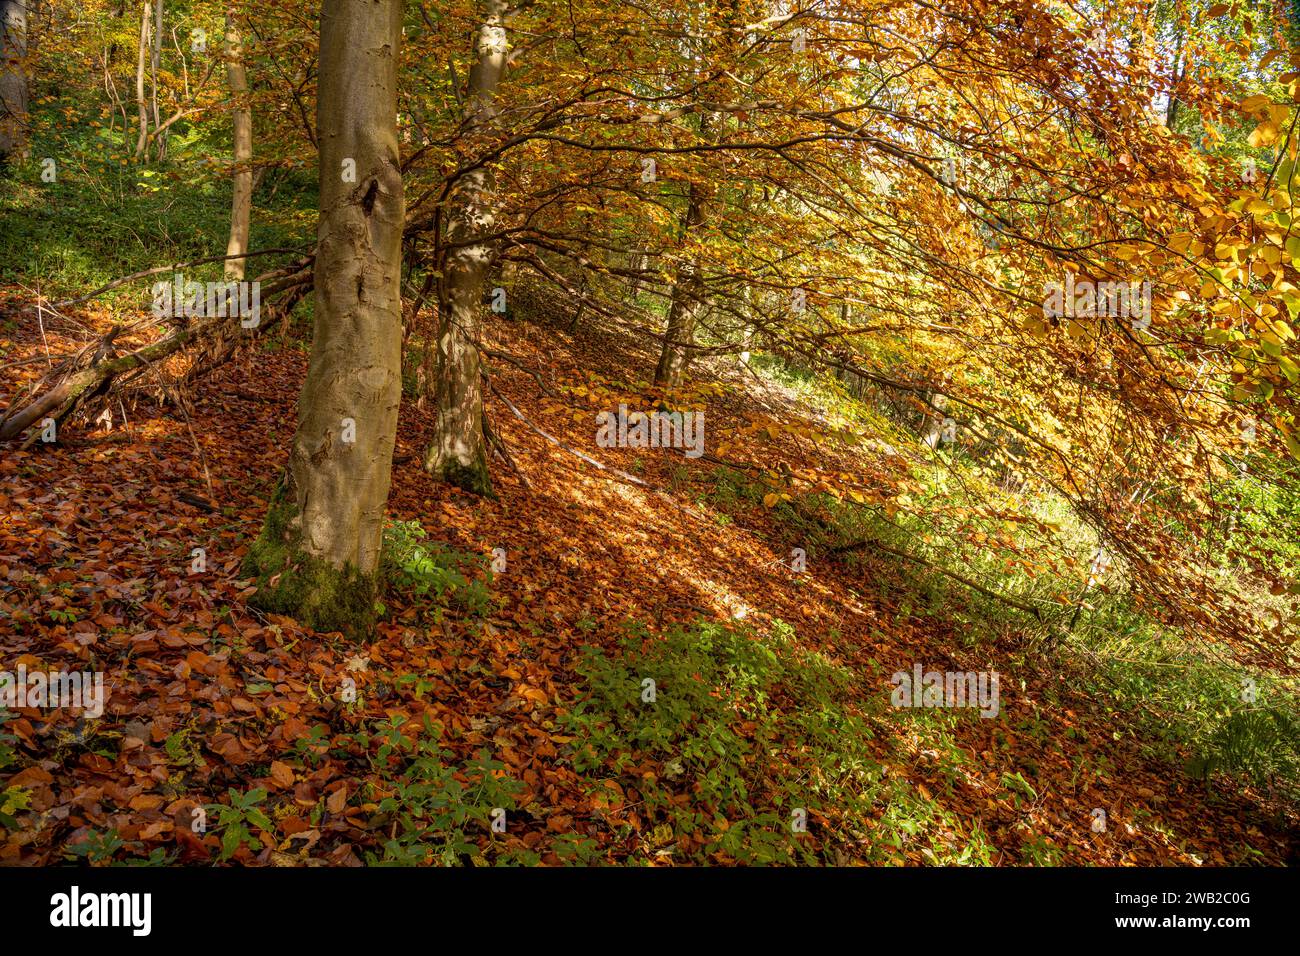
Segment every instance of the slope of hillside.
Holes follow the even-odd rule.
[[[497,498],[480,500],[430,480],[419,465],[429,419],[408,394],[402,408],[390,506],[393,586],[374,642],[357,645],[251,609],[242,565],[283,465],[306,361],[305,345],[289,337],[252,347],[198,384],[186,405],[111,408],[111,423],[69,425],[59,441],[0,457],[0,659],[34,669],[104,670],[109,696],[100,719],[14,707],[0,724],[0,863],[223,860],[258,865],[455,862],[1167,864],[1280,864],[1296,853],[1296,810],[1238,782],[1213,788],[1188,776],[1159,745],[1160,724],[1111,697],[1098,661],[1007,624],[973,633],[964,619],[971,591],[879,549],[834,553],[815,543],[817,508],[765,507],[766,486],[716,451],[715,436],[735,434],[757,413],[789,425],[825,417],[800,394],[740,366],[725,373],[728,390],[687,396],[706,413],[707,454],[596,447],[596,414],[613,395],[637,401],[628,370],[653,367],[653,355],[586,321],[572,333],[537,316],[498,323],[491,331],[491,420],[512,461],[494,461]],[[924,671],[998,673],[997,716],[966,709],[892,707],[894,673]],[[848,448],[774,429],[768,455],[790,466],[840,470],[862,480],[898,465],[894,448]],[[40,357],[42,340],[28,328],[5,333],[14,356]]]

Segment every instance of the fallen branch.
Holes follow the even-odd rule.
[[[68,356],[45,377],[16,398],[0,420],[0,441],[12,440],[33,425],[47,418],[59,424],[90,400],[109,391],[123,376],[149,367],[198,342],[212,340],[217,349],[207,361],[197,362],[186,378],[211,370],[233,352],[244,330],[238,317],[215,317],[182,326],[164,338],[121,355],[114,355],[113,340],[127,329],[117,326],[99,340]],[[285,301],[274,310],[274,320],[261,322],[252,332],[259,335],[275,325],[310,287],[312,256],[307,256],[289,265],[265,274],[254,281],[270,280],[266,295],[286,294]],[[84,301],[132,279],[202,263],[236,257],[217,256],[182,264],[143,271],[121,279],[71,303]],[[38,396],[22,407],[19,402],[32,395]],[[30,446],[37,436],[34,432],[23,446]],[[258,254],[299,250],[261,250]],[[53,384],[41,393],[41,387],[52,380]]]
[[[612,473],[629,482],[653,491],[661,490],[637,477],[601,462],[596,459],[568,446],[542,429],[525,416],[508,398],[492,384],[491,389],[492,393],[502,400],[517,418],[535,432],[548,441],[598,469]]]
[[[232,259],[242,259],[274,254],[296,253],[300,255],[309,255],[309,251],[299,248],[276,248],[235,254],[211,256],[190,261],[142,270],[114,280],[85,295],[43,306],[58,309],[81,304],[128,283],[143,278],[168,272],[174,272],[200,265]],[[36,306],[28,307],[34,311],[43,305],[39,302]]]
[[[1042,623],[1044,620],[1041,609],[999,592],[994,591],[971,579],[938,565],[904,551],[892,548],[873,540],[864,540],[828,549],[830,554],[841,554],[864,549],[876,550],[911,562],[948,577],[985,596],[1031,614]]]
[[[650,492],[664,497],[680,510],[701,521],[706,521],[705,516],[681,504],[667,491],[626,472],[603,463],[592,457],[565,444],[538,426],[529,419],[503,394],[494,386],[490,386],[493,394],[502,400],[513,414],[524,424],[549,442],[598,469],[615,475],[623,480],[645,489]]]
[[[171,336],[126,354],[103,361],[93,362],[89,367],[77,370],[77,359],[84,354],[85,349],[62,367],[64,374],[59,382],[26,407],[7,415],[0,429],[0,440],[11,440],[39,421],[49,418],[58,423],[87,401],[105,392],[114,379],[127,372],[146,367],[152,362],[165,358],[189,344],[208,326],[198,325],[179,330]]]

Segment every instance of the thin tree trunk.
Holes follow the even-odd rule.
[[[690,362],[696,322],[702,306],[702,278],[698,261],[688,257],[677,264],[671,297],[666,337],[663,342],[653,381],[658,386],[678,387]],[[703,199],[697,186],[692,182],[684,225],[685,239],[703,220]]]
[[[939,414],[932,414],[926,417],[922,442],[933,449],[938,447],[942,439],[944,420],[943,412],[947,410],[948,398],[938,391],[929,393],[928,397],[932,410],[937,410]]]
[[[684,256],[676,266],[666,333],[654,377],[656,386],[676,387],[680,385],[692,358],[696,323],[704,306],[703,297],[704,286],[701,264],[698,257]],[[706,201],[702,188],[692,179],[683,224],[683,241],[689,245],[692,232],[704,222]],[[724,4],[722,22],[724,27],[719,41],[724,55],[735,52],[741,31],[736,30],[740,23],[739,3],[734,1]],[[694,60],[694,71],[697,77],[703,78],[710,51],[705,46]],[[707,139],[711,114],[707,111],[700,114],[699,137]],[[722,80],[719,85],[719,97],[725,101],[730,83]],[[700,88],[696,89],[696,99],[700,94]]]
[[[1183,34],[1181,30],[1177,30],[1173,64],[1171,70],[1171,87],[1168,97],[1165,119],[1165,127],[1173,132],[1177,120],[1179,103],[1176,93],[1177,87],[1182,78],[1182,73],[1185,68],[1182,63]]]
[[[0,57],[4,58],[0,71],[0,162],[9,158],[26,159],[29,152],[28,137],[28,119],[29,89],[26,59],[28,48],[28,12],[26,0],[0,0]]]
[[[136,79],[136,98],[139,120],[139,129],[135,152],[135,161],[139,161],[144,157],[149,128],[149,116],[145,88],[146,65],[151,31],[151,0],[142,0],[142,17],[139,37]]]
[[[164,0],[155,0],[154,11],[155,19],[152,34],[150,75],[151,83],[151,100],[152,122],[154,130],[160,130],[161,126],[158,104],[158,88],[163,31],[164,9]],[[165,157],[165,133],[156,147],[158,159]]]
[[[439,327],[434,385],[438,418],[433,438],[424,458],[427,472],[473,493],[491,494],[485,440],[479,354],[476,345],[481,326],[484,280],[492,258],[492,245],[481,239],[492,232],[495,222],[492,173],[486,165],[477,165],[460,175],[448,205],[447,243],[439,301]],[[507,55],[506,0],[484,0],[484,14],[476,37],[476,59],[468,78],[467,131],[471,133],[490,122],[495,114],[495,95],[505,69]]]
[[[635,248],[629,254],[629,268],[635,273],[630,280],[630,297],[633,302],[639,297],[643,281],[643,274],[648,265],[648,256],[646,252]]]
[[[258,580],[257,602],[269,610],[292,614],[312,628],[362,636],[371,630],[379,579],[382,536],[400,396],[401,243],[405,209],[396,126],[398,54],[402,27],[402,0],[324,0],[321,19],[319,87],[317,111],[320,166],[320,215],[315,273],[315,332],[308,372],[299,403],[299,421],[286,472],[247,563]],[[355,163],[355,177],[343,177],[349,160]]]
[[[228,256],[246,252],[248,248],[253,187],[252,154],[252,118],[247,99],[248,87],[246,69],[243,59],[242,40],[234,15],[234,7],[229,7],[225,17],[226,32],[227,75],[233,108],[233,154],[234,168],[230,234],[226,252]],[[226,260],[225,275],[227,279],[236,281],[243,280],[245,273],[245,259],[239,258]]]

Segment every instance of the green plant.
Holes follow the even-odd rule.
[[[128,850],[138,853],[143,851],[143,844],[135,841],[127,842],[122,840],[119,833],[114,827],[104,832],[91,831],[81,840],[66,847],[63,853],[66,860],[84,860],[92,865],[137,867],[142,866],[164,866],[171,862],[176,853],[169,853],[162,847],[155,847],[147,857],[132,856],[120,857],[121,851]]]
[[[105,832],[92,831],[87,834],[84,839],[68,845],[64,851],[65,858],[71,860],[80,858],[90,863],[108,863],[125,845],[116,829],[111,829]]]
[[[13,716],[11,712],[0,708],[0,770],[16,762],[16,755],[11,745],[16,742],[17,738],[4,732],[4,726]]]
[[[1293,787],[1300,778],[1300,720],[1278,707],[1251,705],[1233,710],[1221,719],[1208,736],[1198,755],[1188,762],[1187,769],[1192,776],[1207,779],[1217,770],[1243,774],[1257,785],[1271,779],[1287,780]]]
[[[440,745],[441,728],[425,717],[422,727],[409,727],[405,715],[396,715],[357,735],[357,742],[367,749],[376,748],[371,762],[390,790],[378,802],[379,821],[391,834],[381,854],[367,853],[371,864],[412,865],[433,863],[448,866],[482,859],[483,850],[468,830],[473,826],[483,835],[490,834],[493,810],[511,810],[523,785],[503,775],[504,764],[491,759],[486,750],[457,767],[449,761],[455,754]]]
[[[215,814],[217,822],[214,830],[222,830],[220,861],[228,860],[245,844],[255,851],[262,848],[261,840],[254,836],[249,828],[250,824],[267,833],[274,832],[274,826],[259,805],[265,801],[268,792],[262,788],[256,788],[243,795],[231,789],[227,792],[231,803],[216,805],[207,809]]]
[[[564,719],[575,740],[571,755],[575,769],[595,780],[621,778],[624,790],[638,795],[651,824],[664,838],[651,840],[646,853],[684,852],[696,860],[727,858],[751,864],[833,859],[833,845],[850,840],[849,829],[860,827],[873,802],[881,767],[867,753],[871,732],[865,717],[853,710],[849,673],[822,657],[799,649],[791,639],[792,631],[779,623],[767,634],[710,622],[675,628],[658,639],[634,624],[613,657],[587,647],[577,667],[586,691]],[[689,836],[690,851],[667,850],[657,845]],[[807,834],[791,825],[795,818],[811,821]]]
[[[1039,835],[1023,844],[1021,851],[1022,860],[1028,864],[1041,867],[1053,867],[1059,865],[1063,851],[1044,836]]]
[[[12,830],[17,828],[17,822],[13,814],[26,809],[30,801],[30,792],[22,788],[11,786],[0,792],[0,824],[6,829]]]
[[[435,620],[440,619],[447,608],[452,607],[471,617],[484,617],[492,608],[491,573],[484,556],[455,551],[437,542],[429,541],[426,533],[418,521],[393,521],[385,529],[383,547],[385,579],[389,587],[401,591],[428,608]]]

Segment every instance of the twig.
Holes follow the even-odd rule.
[[[53,308],[64,308],[86,302],[116,288],[138,279],[167,272],[173,272],[198,265],[238,258],[242,259],[265,255],[290,253],[305,254],[306,250],[298,248],[275,248],[234,254],[213,256],[139,271],[112,281],[97,289],[83,296],[55,303]]]
[[[1044,621],[1041,609],[1035,606],[1027,604],[1009,596],[992,590],[971,579],[907,552],[889,547],[874,540],[863,540],[828,549],[830,554],[840,554],[868,548],[892,555],[917,564],[930,570],[948,577],[990,598],[1034,615],[1040,622]]]
[[[490,385],[492,393],[502,400],[517,418],[535,432],[551,443],[589,464],[601,470],[615,475],[624,480],[665,498],[682,511],[702,521],[706,520],[704,516],[680,503],[666,491],[624,471],[605,464],[565,444],[538,426],[529,419],[504,395],[494,385]]]

